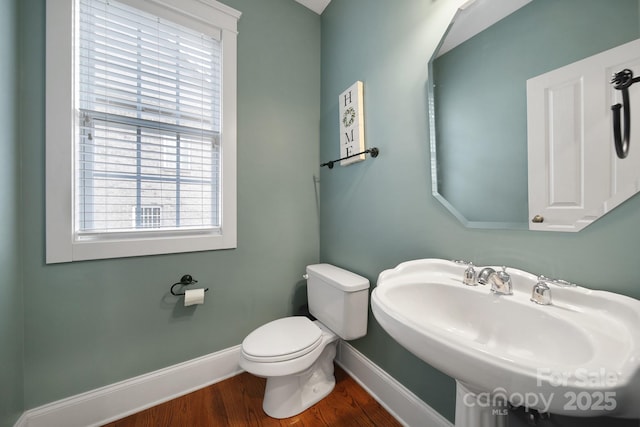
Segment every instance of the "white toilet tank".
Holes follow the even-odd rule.
[[[350,340],[362,337],[367,333],[368,301],[370,283],[366,278],[338,267],[328,264],[316,264],[306,266],[308,302],[310,313],[331,330],[343,339]]]

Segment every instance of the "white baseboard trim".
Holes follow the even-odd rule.
[[[238,364],[240,353],[240,345],[221,351],[110,385],[26,411],[13,427],[79,427],[98,426],[127,416],[231,377],[242,372]]]
[[[221,351],[71,397],[26,411],[13,426],[16,427],[96,427],[127,416],[231,377],[243,372],[238,363],[240,355],[239,345]],[[347,372],[388,411],[405,426],[454,427],[451,423],[387,373],[346,342],[340,341],[336,358],[336,362]]]
[[[453,427],[452,423],[420,399],[409,390],[348,343],[340,340],[336,358],[336,362],[348,373],[391,414],[403,425],[411,427],[427,426],[434,427]]]

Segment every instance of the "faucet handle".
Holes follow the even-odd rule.
[[[506,272],[506,266],[502,266],[502,271],[497,272],[497,274],[501,281],[505,283],[511,283],[511,279],[510,275]]]
[[[463,283],[466,285],[471,286],[477,286],[477,280],[476,282],[477,275],[472,262],[468,262],[468,266],[465,270],[463,279]]]
[[[506,271],[506,266],[503,266],[501,271],[495,273],[494,278],[492,282],[492,291],[502,294],[506,295],[510,295],[513,293],[512,288],[512,283],[510,275]]]
[[[476,282],[477,275],[472,262],[464,260],[450,260],[454,263],[460,265],[464,265],[468,267],[464,270],[463,280],[462,280],[464,284],[470,286],[477,286],[477,280]]]
[[[542,275],[538,277],[538,282],[533,286],[532,294],[530,299],[531,301],[541,305],[551,305],[551,291],[547,283],[547,278]]]

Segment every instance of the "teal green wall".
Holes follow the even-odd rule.
[[[0,52],[6,60],[0,64],[0,142],[0,272],[0,425],[11,425],[23,408],[30,408],[239,344],[248,331],[269,320],[295,312],[306,299],[301,275],[305,265],[322,260],[353,270],[375,282],[379,273],[404,261],[422,257],[465,258],[481,264],[504,264],[640,298],[636,267],[640,245],[640,200],[637,196],[578,234],[466,229],[431,196],[426,105],[427,62],[445,25],[440,18],[451,15],[455,1],[333,0],[321,18],[291,0],[225,0],[244,14],[239,22],[238,249],[234,250],[72,263],[46,266],[44,260],[44,0],[0,0]],[[370,316],[369,335],[353,344],[446,417],[453,418],[454,381],[418,360],[394,342]],[[367,145],[380,147],[380,157],[343,168],[321,169],[319,186],[313,183],[319,162],[338,157],[338,94],[358,79],[364,82]],[[204,306],[185,308],[168,293],[169,285],[188,272],[210,289]],[[19,20],[15,20],[17,3],[20,7]]]
[[[17,109],[18,105],[18,28],[17,24],[18,8],[18,0],[0,0],[0,79],[0,193],[2,197],[0,205],[0,426],[13,425],[22,412],[24,406],[23,401],[23,311],[21,282],[19,233],[21,224],[20,217],[19,142]]]
[[[356,80],[364,81],[365,133],[368,147],[376,146],[381,150],[378,158],[348,166],[321,170],[321,261],[334,263],[366,276],[374,283],[381,271],[411,259],[433,257],[448,259],[459,258],[471,260],[478,265],[506,265],[549,276],[563,278],[592,288],[605,289],[640,298],[640,283],[637,266],[640,259],[640,198],[636,196],[579,233],[567,233],[466,229],[431,195],[426,94],[427,64],[446,25],[442,18],[451,16],[461,1],[404,0],[400,2],[384,0],[333,0],[322,16],[322,86],[320,159],[325,162],[338,156],[338,95]],[[398,345],[370,318],[368,336],[353,343],[357,348],[446,417],[453,419],[455,395],[454,381],[421,362]]]
[[[44,265],[45,142],[44,138],[45,0],[21,0],[23,12],[20,23],[22,73],[20,123],[23,162],[21,215],[25,224],[22,249],[25,304],[25,408],[30,408],[239,344],[248,332],[267,321],[293,313],[306,299],[301,278],[305,266],[319,260],[319,219],[313,175],[318,173],[320,82],[320,17],[292,0],[223,0],[244,14],[239,21],[238,56],[238,248],[234,250]],[[188,272],[210,289],[202,306],[184,308],[180,299],[169,295],[169,286]],[[5,214],[13,220],[17,213],[12,209]]]

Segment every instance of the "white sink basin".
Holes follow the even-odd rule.
[[[640,419],[640,301],[609,292],[591,290],[581,287],[559,287],[551,285],[552,305],[539,305],[530,301],[532,289],[538,280],[536,276],[518,269],[506,268],[513,282],[513,295],[494,295],[487,286],[466,286],[462,281],[466,266],[440,259],[426,259],[402,263],[397,268],[381,272],[371,298],[372,310],[380,325],[399,343],[421,359],[455,379],[468,390],[476,394],[501,394],[514,404],[545,412],[574,416],[611,416]]]

